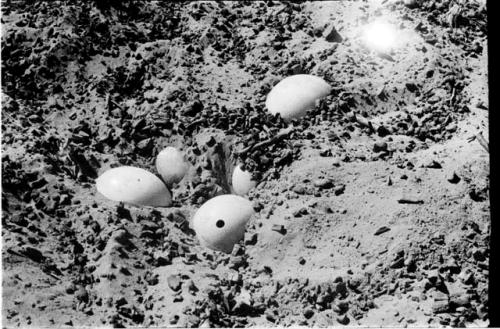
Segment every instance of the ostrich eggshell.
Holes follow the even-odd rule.
[[[226,253],[230,253],[234,245],[240,241],[244,235],[246,224],[254,212],[252,203],[246,199],[242,197],[234,195],[220,195],[209,200],[200,207],[193,217],[192,224],[195,231],[202,245],[214,250],[222,251]]]
[[[162,181],[156,176],[150,172],[140,168],[128,166],[123,166],[117,168],[109,169],[96,179],[96,184],[98,192],[105,196],[105,197],[114,201],[130,203],[135,205],[158,206],[169,206],[171,202],[171,195]]]
[[[188,165],[184,158],[183,153],[174,147],[169,146],[162,150],[158,155],[156,159],[156,167],[158,172],[168,186],[171,186],[172,184],[180,182],[188,171]]]
[[[315,106],[315,101],[330,94],[331,86],[321,78],[315,76],[304,74],[298,74],[286,78],[275,85],[268,95],[266,101],[266,108],[273,114],[279,113],[284,120],[290,120],[295,118],[299,118],[305,115],[307,111]]]
[[[239,164],[234,169],[232,177],[232,184],[234,193],[241,195],[246,195],[250,190],[256,186],[256,181],[252,180],[252,176],[250,172],[242,170]]]

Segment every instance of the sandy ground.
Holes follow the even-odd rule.
[[[479,132],[488,141],[488,101],[485,3],[441,1],[404,1],[244,2],[163,4],[155,2],[80,2],[2,3],[2,232],[3,290],[2,321],[4,326],[157,326],[163,327],[290,326],[488,326],[489,196],[489,154],[476,137]],[[107,200],[95,190],[95,177],[118,165],[133,165],[155,172],[154,157],[168,144],[183,149],[192,166],[186,178],[171,190],[175,199],[172,208],[136,207]],[[190,227],[190,218],[206,199],[231,191],[231,172],[236,162],[244,162],[260,181],[249,197],[258,212],[249,222],[244,240],[228,255],[202,247]],[[294,132],[268,146],[237,155],[245,147],[269,139],[288,124],[266,112],[264,99],[271,88],[284,77],[300,73],[319,75],[334,88],[304,119],[291,122]],[[395,33],[391,52],[378,53],[365,45],[364,27],[375,22],[389,23]],[[329,38],[333,27],[342,39]]]

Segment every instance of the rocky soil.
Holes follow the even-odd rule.
[[[180,3],[144,1],[25,1],[2,1],[2,232],[3,290],[2,321],[5,326],[175,326],[188,327],[267,326],[488,326],[489,235],[490,231],[486,17],[484,1],[380,1],[358,2],[199,1]],[[98,194],[93,181],[106,169],[126,164],[154,171],[154,158],[167,144],[182,148],[191,164],[189,175],[172,190],[175,204],[167,208],[139,207],[115,203]],[[231,171],[239,161],[261,182],[249,195],[257,213],[250,221],[244,240],[228,255],[201,247],[188,222],[196,210],[210,197],[231,192]],[[332,85],[332,92],[304,118],[287,123],[267,112],[264,103],[269,90],[283,78],[299,72],[319,76]],[[391,53],[374,52],[362,42],[363,27],[377,19],[392,24],[398,34]]]

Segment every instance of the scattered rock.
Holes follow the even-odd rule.
[[[403,2],[406,7],[407,5],[407,7],[412,9],[418,7],[418,0],[404,0]]]
[[[314,316],[314,312],[311,308],[307,307],[309,308],[306,308],[303,312],[304,317],[307,319],[309,319],[313,317]]]
[[[373,147],[373,151],[377,153],[380,152],[386,152],[388,148],[388,144],[386,142],[380,141],[378,142],[376,142]]]
[[[323,36],[324,36],[326,41],[331,42],[339,43],[340,42],[343,40],[341,36],[333,25],[331,25],[324,31]]]
[[[445,313],[449,311],[449,302],[446,300],[434,300],[431,307],[432,307],[432,311],[434,314]]]
[[[486,252],[484,248],[474,248],[472,251],[473,258],[477,261],[481,262],[485,260],[486,258]]]
[[[22,252],[24,255],[34,261],[39,263],[44,261],[45,259],[45,258],[41,252],[37,249],[32,247],[25,247],[23,251]]]
[[[322,189],[329,189],[333,187],[334,185],[332,180],[328,178],[324,178],[322,179],[318,179],[313,182],[314,186],[319,188]]]
[[[349,279],[348,282],[348,287],[353,290],[356,291],[357,291],[359,287],[363,284],[364,278],[362,275],[355,275]]]
[[[230,266],[230,268],[237,269],[241,267],[246,267],[247,263],[244,257],[242,256],[238,256],[234,257],[231,257]]]
[[[448,175],[447,179],[448,181],[449,182],[453,184],[457,184],[461,180],[459,176],[454,172],[452,174]]]
[[[347,312],[349,308],[349,304],[347,301],[343,300],[337,300],[332,306],[332,310],[336,313],[340,315],[341,315]]]
[[[29,184],[31,189],[40,189],[48,184],[48,183],[45,178],[41,177],[43,178],[37,179],[39,180],[34,181]]]
[[[462,270],[458,276],[458,279],[462,280],[460,281],[467,285],[472,285],[475,283],[474,274],[469,270]]]
[[[379,137],[383,137],[387,136],[391,134],[391,132],[388,128],[383,125],[380,125],[377,129],[377,133]]]
[[[257,244],[258,239],[258,235],[257,233],[253,233],[246,239],[245,240],[245,245],[253,245]]]
[[[390,264],[390,268],[397,269],[397,268],[401,268],[405,265],[405,261],[404,257],[399,257]]]
[[[273,231],[277,232],[281,234],[286,234],[286,230],[284,226],[285,225],[282,225],[274,224],[271,229]]]
[[[195,116],[203,110],[203,104],[199,101],[195,101],[183,111],[183,115],[193,117]]]
[[[195,293],[200,290],[196,287],[196,286],[193,280],[189,280],[186,282],[186,286],[189,292],[191,293]]]
[[[437,169],[441,169],[442,167],[440,163],[434,160],[433,160],[425,166],[428,168]]]
[[[486,189],[479,189],[475,187],[472,187],[469,191],[469,195],[472,200],[476,202],[482,202],[486,200],[487,200],[487,194]]]
[[[336,321],[341,324],[344,325],[348,325],[350,322],[350,320],[348,316],[347,315],[344,315],[336,317]]]
[[[303,186],[297,185],[293,187],[292,191],[296,193],[297,194],[301,195],[305,194],[306,190]]]
[[[177,324],[180,318],[178,315],[175,314],[169,317],[169,323],[173,325]]]
[[[301,208],[293,212],[293,216],[296,218],[299,218],[303,216],[308,214],[309,213],[307,208],[303,207],[304,208]]]
[[[167,283],[170,288],[174,291],[176,292],[180,290],[181,288],[182,282],[179,276],[177,275],[169,275],[167,278]]]
[[[413,93],[417,91],[418,89],[418,88],[415,83],[411,82],[407,82],[409,83],[406,83],[406,87],[409,91]]]
[[[466,287],[461,284],[457,283],[452,283],[454,284],[447,284],[447,289],[449,292],[450,305],[456,308],[457,307],[462,307],[469,306],[471,301],[471,298],[467,291]]]
[[[274,314],[270,313],[266,313],[265,315],[266,319],[267,320],[273,323],[277,322],[276,321],[276,316],[275,318]]]
[[[67,285],[65,290],[67,294],[72,294],[76,291],[76,287],[74,283],[71,283]]]
[[[343,194],[345,190],[345,186],[346,187],[344,184],[339,184],[341,185],[336,186],[334,190],[334,194],[337,196]]]
[[[390,229],[389,227],[384,226],[377,229],[377,230],[374,234],[375,236],[380,235],[391,230]]]
[[[83,286],[79,286],[75,292],[74,295],[77,301],[84,302],[84,303],[88,302],[88,298],[89,298],[87,290]]]

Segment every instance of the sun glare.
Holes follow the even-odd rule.
[[[387,53],[391,51],[394,46],[396,39],[396,31],[395,27],[390,24],[383,22],[374,22],[364,27],[362,35],[363,42],[371,49],[377,51]]]

